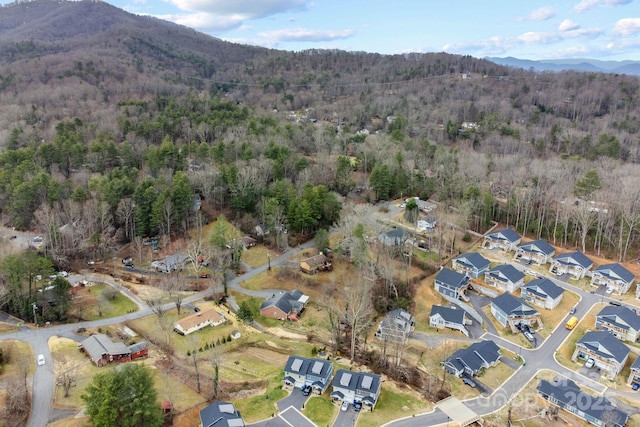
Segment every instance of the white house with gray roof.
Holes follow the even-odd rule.
[[[640,338],[640,317],[635,311],[624,306],[619,306],[607,305],[596,315],[595,328],[599,330],[604,330],[609,332],[615,337],[622,341],[635,342]]]
[[[509,251],[514,250],[521,241],[521,236],[511,228],[506,229],[493,232],[484,236],[483,247],[490,249],[498,248],[504,251]]]
[[[534,262],[539,265],[545,264],[550,261],[555,253],[555,249],[550,244],[543,240],[539,239],[531,242],[524,243],[517,247],[515,252],[514,259]]]
[[[614,292],[619,295],[626,293],[631,287],[635,279],[635,275],[618,263],[615,263],[598,266],[592,273],[591,285],[598,286],[605,286]]]
[[[365,408],[373,409],[379,398],[381,387],[381,376],[376,374],[365,372],[357,372],[343,369],[337,371],[333,381],[331,396],[333,400],[345,401],[350,403],[361,402]]]
[[[521,292],[521,298],[525,301],[547,309],[553,309],[561,302],[564,293],[564,289],[558,286],[548,278],[539,278],[531,281],[522,287]]]
[[[472,323],[470,319],[468,319],[464,310],[451,308],[442,306],[434,305],[431,310],[429,318],[430,326],[438,329],[447,328],[459,331],[468,337],[469,333],[465,326]]]
[[[628,347],[614,337],[611,333],[603,331],[589,331],[576,343],[576,348],[572,356],[572,361],[579,359],[586,361],[592,358],[595,362],[595,367],[600,369],[603,374],[606,378],[613,380],[623,368],[627,362],[630,351]]]
[[[557,256],[551,261],[551,265],[549,269],[549,272],[560,275],[561,274],[570,274],[575,279],[582,279],[586,274],[586,272],[592,268],[594,264],[592,260],[578,250],[570,253],[561,254]]]
[[[488,285],[492,286],[502,291],[513,292],[520,288],[524,284],[525,274],[510,264],[505,264],[503,265],[499,265],[489,270],[484,273],[484,282]]]
[[[474,278],[480,277],[490,267],[490,261],[477,252],[466,253],[452,260],[452,269],[460,273],[462,273]]]
[[[509,293],[505,293],[491,300],[491,313],[501,325],[505,327],[509,326],[514,332],[517,332],[517,324],[535,325],[542,326],[542,322],[538,311],[530,306],[521,299]]]
[[[321,395],[327,388],[331,380],[333,372],[333,363],[329,361],[320,359],[310,359],[300,356],[290,356],[288,359],[284,369],[284,376],[283,381],[286,387],[291,387],[302,388],[306,386],[311,386],[314,392]]]

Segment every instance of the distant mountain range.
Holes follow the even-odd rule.
[[[597,72],[617,74],[623,74],[640,76],[640,61],[604,61],[589,59],[568,59],[546,60],[528,60],[511,57],[502,58],[496,57],[486,57],[486,59],[497,64],[516,68],[529,69],[533,69],[537,71],[559,71],[572,70],[586,72]]]

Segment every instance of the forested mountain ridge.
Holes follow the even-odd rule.
[[[639,213],[637,163],[640,159],[640,81],[635,77],[596,73],[538,73],[507,68],[484,60],[441,53],[396,55],[320,50],[288,52],[228,43],[167,22],[129,14],[103,2],[39,0],[8,5],[0,8],[0,146],[0,203],[5,224],[51,232],[53,258],[62,264],[79,253],[109,253],[116,245],[147,234],[185,232],[194,191],[216,207],[231,208],[248,231],[257,222],[305,234],[331,225],[340,217],[335,192],[347,196],[355,188],[376,190],[367,197],[382,200],[409,194],[433,198],[462,215],[464,225],[481,231],[492,220],[503,221],[528,234],[551,238],[554,243],[603,250],[624,260],[635,246]],[[612,215],[593,215],[598,212],[579,200],[592,200]],[[71,223],[66,235],[52,231]],[[587,206],[583,217],[578,217],[579,206]]]

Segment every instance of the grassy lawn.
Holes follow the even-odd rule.
[[[260,298],[250,296],[233,291],[230,292],[230,293],[238,304],[239,305],[246,302],[254,316],[254,318],[257,322],[266,327],[274,327],[282,325],[283,322],[277,319],[265,317],[259,315],[260,310],[260,306],[264,300]]]
[[[22,369],[26,368],[30,374],[36,369],[36,356],[29,345],[23,341],[13,340],[4,340],[0,342],[0,347],[3,353],[3,357],[7,357],[8,361],[2,368],[2,375],[0,378],[5,379],[11,377],[20,376]]]
[[[571,361],[571,357],[575,349],[577,341],[589,330],[594,330],[595,324],[595,316],[605,305],[603,302],[595,305],[579,322],[574,328],[562,346],[558,350],[556,354],[557,361],[564,366],[572,371],[579,369],[582,363],[575,362]]]
[[[245,263],[251,267],[256,268],[264,265],[268,263],[268,256],[274,257],[278,255],[272,251],[261,245],[257,245],[242,252],[241,257],[241,261]]]
[[[277,289],[290,290],[295,288],[295,283],[291,283],[288,287],[286,282],[279,280],[277,271],[285,267],[277,266],[271,269],[271,271],[267,270],[247,280],[243,281],[240,285],[242,288],[250,290]]]
[[[533,348],[532,344],[525,338],[523,334],[519,333],[513,333],[510,328],[502,326],[494,317],[491,313],[490,309],[490,305],[486,305],[482,310],[486,315],[496,329],[499,336],[525,348]]]
[[[16,325],[2,322],[0,322],[0,334],[17,332],[19,329]]]
[[[138,306],[121,293],[116,293],[113,299],[101,299],[101,295],[111,286],[104,283],[98,283],[92,286],[81,288],[76,292],[76,298],[83,307],[82,316],[82,320],[95,320],[114,317],[133,312],[138,310]]]
[[[400,389],[392,383],[387,382],[383,382],[380,396],[376,405],[374,412],[362,412],[358,418],[357,425],[362,427],[369,426],[380,426],[392,420],[419,414],[431,411],[435,405],[424,400],[414,393],[409,393]]]
[[[535,308],[539,310],[544,327],[536,331],[544,338],[547,338],[559,323],[563,322],[569,311],[579,300],[579,296],[575,293],[570,291],[565,291],[561,301],[556,308],[550,310],[533,306]]]
[[[277,412],[277,401],[287,396],[287,391],[282,389],[282,379],[284,374],[281,370],[279,376],[268,379],[266,390],[251,397],[234,401],[234,404],[237,410],[240,411],[244,420],[248,424],[267,419]]]
[[[314,395],[306,403],[302,413],[318,426],[329,426],[336,415],[338,409],[327,397]]]
[[[415,310],[414,319],[416,323],[416,331],[425,332],[436,332],[436,329],[429,326],[429,315],[433,305],[445,305],[449,304],[440,294],[435,291],[433,284],[434,275],[432,275],[423,280],[417,290],[413,299],[415,306]],[[447,330],[439,333],[445,333],[456,334],[462,337],[461,333]]]
[[[59,338],[55,337],[50,340],[50,347],[53,360],[54,372],[60,372],[70,370],[75,374],[77,385],[71,389],[69,397],[65,398],[63,389],[60,387],[56,387],[53,400],[56,407],[80,409],[85,405],[80,396],[81,396],[87,386],[92,380],[93,376],[98,373],[104,371],[94,365],[86,355],[78,350],[76,341],[65,338]]]

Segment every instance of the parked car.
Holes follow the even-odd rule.
[[[40,366],[45,365],[45,358],[43,354],[39,354],[37,357],[37,364]]]
[[[607,295],[611,295],[613,293],[614,289],[610,287],[607,287],[606,291],[605,291]]]
[[[43,242],[43,236],[37,236],[33,238],[33,242],[35,243],[39,243]]]
[[[209,278],[210,276],[210,274],[206,273],[200,273],[199,276],[199,278]]]
[[[535,341],[535,337],[532,333],[528,331],[524,331],[523,333],[525,337],[526,337],[528,341],[533,342]]]
[[[302,394],[305,396],[309,396],[312,390],[311,386],[309,385],[307,385],[302,388]]]
[[[345,401],[343,401],[341,407],[341,411],[347,411],[349,407],[349,402]]]
[[[134,270],[134,265],[132,264],[125,264],[124,268],[127,270]]]
[[[575,314],[576,312],[576,308],[572,308],[569,313],[571,315]]]
[[[585,362],[584,367],[587,368],[593,368],[595,364],[595,360],[592,358],[590,358]]]
[[[463,377],[463,383],[473,388],[476,388],[477,386],[477,385],[474,381],[470,379],[465,377],[464,379]]]
[[[610,301],[609,304],[612,305],[617,306],[621,306],[621,303],[617,301]]]
[[[362,407],[362,403],[360,402],[354,402],[353,405],[354,411],[358,412],[360,411]]]
[[[636,383],[634,383],[632,387],[633,390],[636,391],[639,389],[640,389],[640,384]]]

